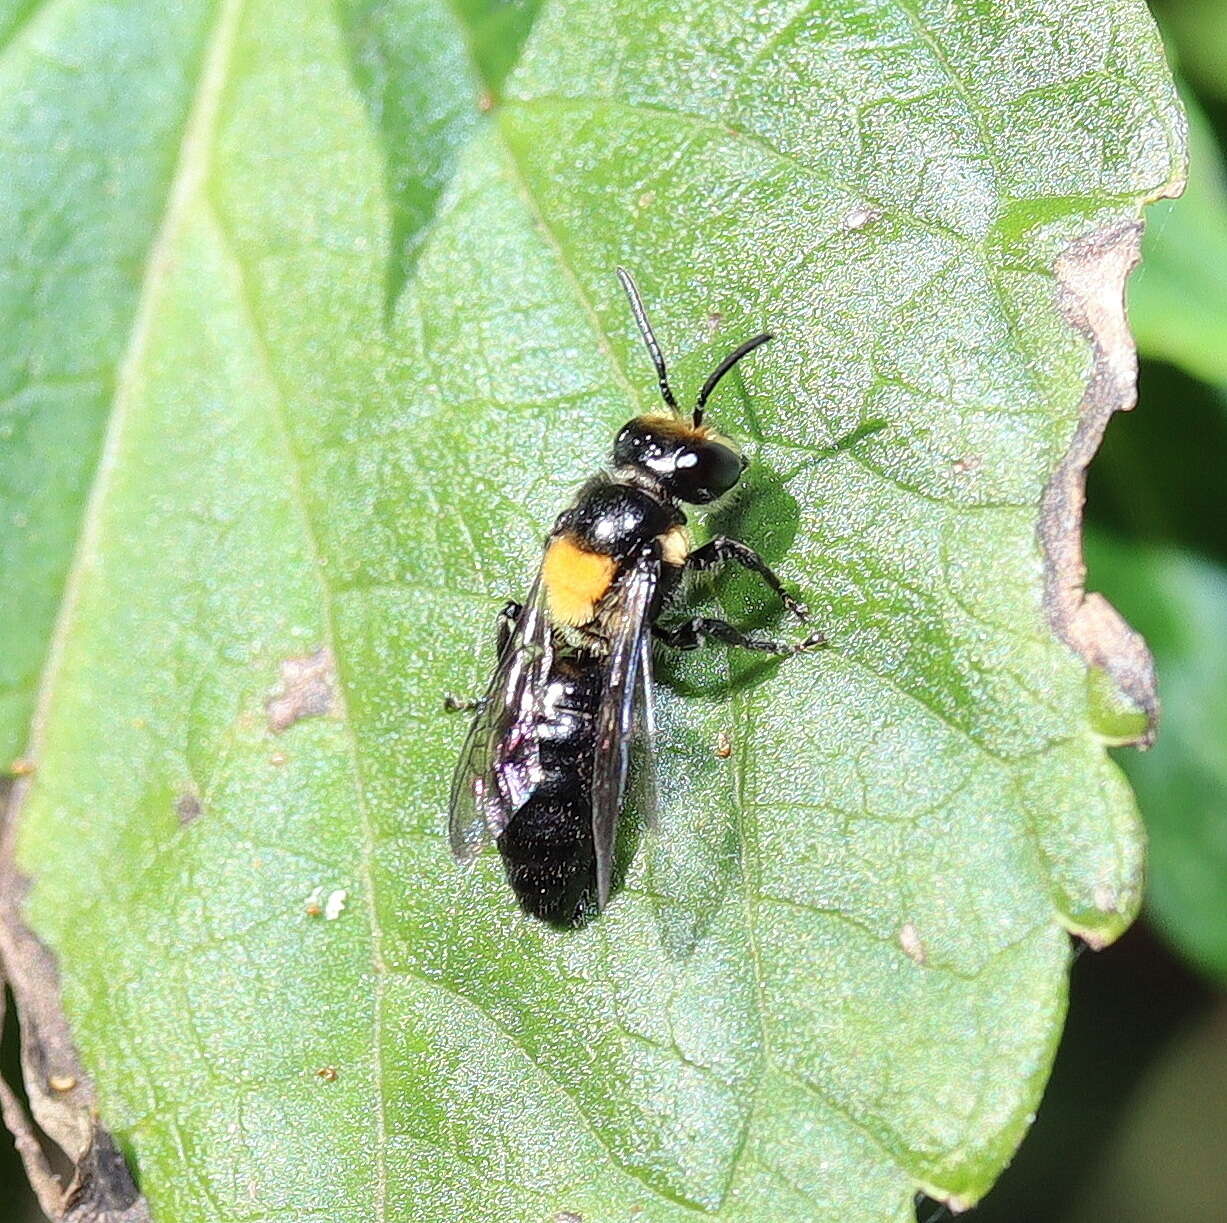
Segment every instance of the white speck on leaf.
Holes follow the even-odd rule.
[[[324,905],[323,914],[326,921],[336,921],[345,908],[348,892],[344,889],[336,889],[329,893]]]
[[[846,214],[843,223],[846,229],[856,231],[864,228],[878,218],[879,213],[865,205],[857,205]]]
[[[901,927],[898,933],[899,943],[906,955],[917,964],[924,964],[926,959],[926,953],[915,925],[910,922],[906,922]]]

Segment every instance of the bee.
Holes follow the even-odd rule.
[[[624,425],[615,437],[609,468],[586,482],[552,527],[536,577],[523,603],[509,602],[499,615],[496,666],[484,697],[465,706],[448,697],[448,707],[476,712],[454,774],[450,805],[450,845],[455,858],[466,866],[491,839],[497,844],[509,883],[525,911],[556,925],[575,926],[606,906],[610,897],[616,833],[626,789],[634,738],[642,738],[649,764],[655,723],[651,671],[651,642],[686,651],[713,642],[784,657],[823,644],[821,632],[792,645],[746,634],[724,620],[698,616],[662,623],[686,576],[732,562],[757,574],[796,619],[805,622],[807,612],[755,550],[723,535],[693,547],[682,505],[709,505],[735,488],[748,464],[733,443],[703,423],[707,402],[720,381],[735,365],[773,336],[758,334],[729,352],[704,382],[689,418],[682,414],[670,386],[665,362],[632,276],[622,267],[616,270],[651,358],[667,412],[640,415]]]

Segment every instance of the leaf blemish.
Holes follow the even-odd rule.
[[[175,805],[175,811],[181,826],[187,826],[196,820],[202,812],[203,808],[199,797],[191,792],[186,792],[180,796]]]
[[[280,666],[280,686],[270,694],[266,702],[268,728],[274,733],[281,733],[303,718],[329,715],[334,711],[336,678],[334,656],[328,648],[322,648],[311,654],[283,660]]]
[[[1103,670],[1127,699],[1146,716],[1146,728],[1133,742],[1140,747],[1150,746],[1156,732],[1159,711],[1154,663],[1145,642],[1101,595],[1084,591],[1086,574],[1081,535],[1087,467],[1099,447],[1111,414],[1132,409],[1136,403],[1137,357],[1125,310],[1125,287],[1129,275],[1140,259],[1141,222],[1129,221],[1071,244],[1056,260],[1055,270],[1060,288],[1060,305],[1067,321],[1091,341],[1094,365],[1081,403],[1074,437],[1044,492],[1039,528],[1044,568],[1044,609],[1054,632],[1092,667]]]
[[[322,918],[327,921],[336,921],[345,910],[349,892],[345,889],[332,889],[325,897],[325,888],[317,885],[304,902],[304,910],[307,916],[313,918]]]

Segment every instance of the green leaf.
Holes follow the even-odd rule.
[[[387,297],[390,308],[413,268],[441,195],[455,169],[457,153],[494,101],[534,19],[542,0],[436,0],[390,3],[385,0],[340,0],[338,11],[345,34],[350,65],[378,134],[391,222],[391,250],[387,265]]]
[[[1077,432],[1093,347],[1059,312],[1057,273],[1111,312],[1109,262],[1128,255],[1128,222],[1180,176],[1181,119],[1150,20],[1139,3],[771,3],[580,2],[544,8],[490,115],[470,114],[448,186],[447,138],[420,174],[401,160],[428,128],[412,49],[426,6],[302,6],[291,23],[275,0],[222,0],[207,41],[176,169],[115,374],[109,423],[35,720],[37,773],[19,815],[31,921],[60,958],[66,1006],[104,1107],[160,1220],[582,1219],[904,1220],[917,1187],[966,1204],[989,1187],[1035,1110],[1060,1026],[1070,928],[1102,943],[1126,926],[1139,900],[1140,844],[1132,801],[1093,724],[1088,666],[1049,626],[1036,527],[1044,491]],[[439,713],[442,693],[479,687],[498,605],[525,586],[547,525],[629,415],[653,406],[652,377],[611,270],[620,261],[637,270],[681,387],[692,387],[730,345],[770,324],[778,339],[720,391],[712,413],[753,455],[745,496],[720,519],[776,562],[833,640],[828,653],[763,667],[713,654],[661,666],[663,808],[659,834],[642,833],[611,909],[585,929],[561,935],[519,915],[492,856],[463,878],[446,858],[446,786],[464,728]],[[777,609],[742,579],[714,591],[737,619],[767,623]],[[477,34],[464,88],[495,83],[506,65]],[[306,912],[317,894],[345,900],[333,921]]]
[[[167,198],[211,24],[216,22],[216,1],[172,7],[142,0],[117,8],[86,4],[66,13],[44,4],[8,0],[0,9],[0,125],[11,134],[0,189],[0,267],[0,484],[0,572],[7,576],[0,625],[0,768],[22,751],[37,685],[124,355],[133,333],[140,285],[149,276],[152,244]],[[394,296],[411,266],[460,147],[479,123],[481,97],[498,88],[535,15],[540,0],[387,3],[345,0],[339,7],[349,63],[381,142],[394,248],[386,263],[387,291]]]
[[[1227,979],[1227,768],[1221,751],[1227,720],[1227,647],[1221,627],[1227,622],[1227,573],[1219,566],[1171,548],[1140,548],[1096,535],[1087,550],[1093,580],[1148,638],[1162,679],[1163,730],[1150,752],[1122,754],[1121,761],[1138,795],[1150,840],[1148,902],[1158,925],[1181,950],[1206,971]]]

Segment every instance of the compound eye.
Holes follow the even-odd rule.
[[[719,444],[712,444],[705,447],[698,468],[703,477],[703,484],[717,496],[721,495],[730,490],[740,479],[743,468],[740,457],[734,450]]]
[[[696,504],[711,501],[729,491],[738,481],[743,469],[740,459],[735,451],[719,443],[709,442],[701,446],[683,448],[676,456],[674,463],[677,484],[683,498]]]

